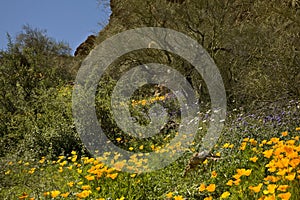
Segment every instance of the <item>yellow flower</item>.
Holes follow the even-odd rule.
[[[173,194],[174,193],[170,192],[166,194],[167,199],[168,198],[172,198]]]
[[[288,158],[283,158],[278,161],[280,162],[275,163],[278,165],[274,165],[280,168],[287,168],[289,164],[290,159]]]
[[[98,187],[96,189],[97,191],[101,191],[99,190],[102,188]]]
[[[296,173],[291,173],[287,176],[285,176],[286,179],[290,181],[294,180],[296,175]]]
[[[271,150],[266,150],[263,152],[264,156],[264,157],[269,158],[271,157],[273,153],[273,149],[269,149]]]
[[[66,160],[64,161],[61,163],[60,162],[60,166],[62,166],[62,167],[67,164],[67,161]]]
[[[58,157],[59,159],[60,160],[64,159],[65,157],[66,156],[62,156],[62,155]],[[56,161],[59,162],[60,162],[60,161]]]
[[[70,187],[73,187],[74,183],[75,182],[70,182],[66,184]]]
[[[129,147],[129,149],[131,152],[134,148],[133,147]]]
[[[91,188],[91,186],[89,185],[84,185],[80,188],[82,188],[82,190],[90,190]]]
[[[142,145],[138,148],[141,150],[143,150],[144,146]]]
[[[276,175],[283,176],[287,173],[287,169],[279,169],[277,173],[276,174]]]
[[[283,147],[283,151],[287,154],[291,154],[295,151],[292,149],[295,149],[291,146],[286,145]]]
[[[274,142],[271,141],[267,141],[266,144],[270,145]]]
[[[218,157],[222,156],[221,155],[220,152],[217,152],[215,155]]]
[[[299,131],[300,131],[300,127],[298,127],[294,130]]]
[[[45,162],[45,157],[42,157],[40,161],[38,162],[42,164]]]
[[[165,96],[161,96],[160,95],[159,100],[163,101],[165,98]]]
[[[296,141],[294,140],[289,140],[285,142],[287,143],[286,144],[290,145],[294,145]]]
[[[115,179],[118,175],[118,173],[113,173],[115,174],[107,174],[107,178],[108,177],[112,179]]]
[[[213,199],[210,195],[209,197],[205,197],[204,200],[212,200]]]
[[[131,174],[130,177],[134,178],[136,175],[137,174]]]
[[[238,185],[239,185],[239,184],[241,181],[241,179],[236,179],[238,180],[233,181],[233,184]]]
[[[10,174],[11,170],[7,170],[5,173],[5,175],[6,175]]]
[[[286,131],[284,132],[282,132],[281,135],[283,136],[287,136],[288,134],[288,132]]]
[[[283,192],[284,192],[288,189],[286,188],[289,188],[289,185],[281,185],[276,189]]]
[[[31,174],[33,174],[35,172],[35,168],[31,168],[28,173]]]
[[[253,162],[255,162],[259,159],[255,156],[253,158],[252,156],[249,160]]]
[[[230,192],[227,191],[223,193],[222,194],[220,197],[221,199],[225,199],[229,197],[230,196]]]
[[[209,162],[208,161],[206,158],[204,162],[203,160],[203,164],[205,165]]]
[[[76,155],[77,154],[76,151],[73,150],[71,153],[72,155]]]
[[[258,152],[257,148],[255,147],[251,149],[252,151],[257,152]]]
[[[63,168],[61,167],[60,166],[58,171],[61,173],[63,172]]]
[[[248,188],[256,193],[260,192],[261,188],[263,185],[261,182],[259,185],[255,186],[248,186],[250,187]]]
[[[242,142],[242,143],[239,149],[243,151],[244,150],[245,150],[247,143],[246,142]]]
[[[275,192],[276,187],[277,189],[277,185],[273,184],[269,184],[267,187],[267,190],[264,190],[263,193],[266,194],[274,194]]]
[[[122,196],[121,198],[117,198],[117,200],[125,200],[125,197]]]
[[[247,176],[251,176],[250,175],[252,171],[252,169],[249,169],[245,171],[243,175]]]
[[[77,158],[77,155],[73,155],[71,160],[72,162],[76,162]]]
[[[207,186],[206,189],[208,192],[214,192],[216,187],[216,185],[215,184],[211,184]]]
[[[251,145],[255,146],[257,143],[258,142],[254,139],[252,138],[248,141],[252,144]]]
[[[276,171],[276,167],[269,167],[268,171],[271,172],[275,172]]]
[[[206,189],[206,188],[205,184],[202,183],[199,188],[199,191],[202,192]]]
[[[233,177],[237,179],[240,177],[238,176],[244,176],[242,175],[249,176],[251,174],[252,170],[253,169],[250,169],[246,170],[242,168],[243,169],[237,169],[237,176]]]
[[[88,175],[84,177],[89,181],[95,180],[95,177],[90,175]]]
[[[147,100],[141,100],[141,105],[145,106],[147,104]]]
[[[183,196],[179,195],[181,196],[174,196],[174,200],[184,200]]]
[[[87,157],[83,158],[84,160],[84,164],[87,164],[92,163],[96,160],[93,158],[88,158]]]
[[[278,138],[274,137],[269,140],[273,142],[273,143],[277,143],[281,140]]]
[[[290,192],[284,193],[283,193],[276,195],[283,200],[287,200],[290,199],[291,195],[291,193]]]
[[[70,192],[67,192],[62,194],[60,195],[65,198],[69,196]]]
[[[67,166],[67,169],[72,170],[73,166],[69,166],[68,168]]]
[[[76,196],[80,198],[86,198],[87,197],[92,193],[91,190],[85,190],[80,193],[77,193]]]
[[[265,181],[276,182],[281,179],[279,177],[271,176],[266,176],[268,177],[264,178]]]
[[[54,198],[58,196],[61,192],[57,190],[53,191],[51,191],[51,197]]]
[[[225,143],[223,146],[223,148],[228,148],[230,145],[230,143]]]
[[[216,178],[217,176],[217,172],[216,171],[212,171],[211,176],[212,178]]]
[[[226,184],[226,185],[231,186],[233,185],[233,180],[229,180]]]
[[[291,167],[296,168],[300,163],[300,157],[298,158],[296,158],[290,161],[289,164]]]

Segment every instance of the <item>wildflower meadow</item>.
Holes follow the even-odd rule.
[[[184,175],[184,169],[193,153],[197,151],[198,144],[196,139],[184,155],[174,163],[160,170],[144,173],[132,173],[122,172],[122,168],[126,163],[119,163],[117,169],[106,166],[101,157],[97,158],[80,154],[74,150],[69,154],[51,158],[46,155],[38,159],[26,158],[20,159],[13,157],[2,161],[1,176],[2,187],[0,191],[0,195],[6,199],[93,199],[102,200],[113,199],[117,200],[138,199],[163,199],[167,200],[200,199],[208,200],[217,199],[247,199],[270,200],[280,199],[285,200],[297,200],[300,193],[300,128],[295,120],[289,123],[297,113],[293,113],[294,109],[299,110],[299,102],[291,101],[286,112],[263,117],[258,115],[244,113],[240,110],[234,110],[228,116],[229,120],[224,129],[224,133],[214,147],[212,154],[220,158],[215,160],[206,159],[195,169]],[[150,141],[142,143],[134,140],[130,141],[121,137],[116,137],[113,142],[117,144],[130,144],[123,147],[133,152],[150,151],[158,151],[164,146],[160,143],[155,144]],[[170,101],[164,96],[132,101],[132,107],[146,106],[159,101]],[[202,123],[198,133],[205,132],[208,112],[198,114],[202,119]],[[137,158],[132,158],[134,165],[143,165],[144,161]],[[166,141],[175,134],[171,132],[163,136],[161,140]],[[282,129],[290,126],[290,129]]]
[[[127,0],[96,0],[112,8],[108,25],[95,35],[91,35],[77,49],[73,55],[68,44],[47,36],[45,31],[26,25],[14,38],[7,33],[7,49],[0,49],[0,200],[198,200],[300,200],[300,17],[300,0],[283,0],[279,1],[251,0],[159,0],[155,1]]]

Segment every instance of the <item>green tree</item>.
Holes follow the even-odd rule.
[[[8,41],[7,49],[0,51],[0,127],[1,150],[0,157],[6,153],[16,149],[15,147],[19,145],[20,141],[27,139],[26,144],[30,143],[28,139],[40,138],[40,146],[46,147],[47,143],[44,136],[54,131],[50,128],[63,126],[65,130],[71,123],[71,111],[64,107],[72,107],[64,100],[58,97],[58,89],[70,81],[74,76],[72,69],[74,65],[73,57],[70,54],[70,47],[66,44],[62,42],[58,42],[46,35],[46,31],[32,28],[26,24],[21,33],[16,36],[14,41],[8,33]],[[60,120],[61,125],[55,124],[55,120]],[[47,116],[49,121],[43,121],[46,119],[40,116]],[[67,132],[74,133],[71,127]]]
[[[140,1],[136,0],[111,0],[112,13],[109,24],[99,35],[99,41],[104,40],[111,35],[130,29],[141,27],[161,27],[170,28],[184,33],[198,41],[208,52],[215,61],[221,72],[230,102],[236,101],[239,105],[231,104],[232,107],[239,106],[257,106],[262,103],[275,101],[282,98],[292,99],[299,97],[300,71],[299,64],[300,34],[300,4],[298,0],[273,0],[269,1],[261,0],[187,0],[183,1],[155,0]],[[172,66],[183,71],[185,76],[197,85],[205,85],[190,65],[179,62],[176,56],[170,55],[164,57],[158,54],[141,52],[133,59],[144,58],[149,58]],[[200,94],[208,96],[204,86]],[[122,65],[116,66],[121,69],[127,66]],[[123,61],[118,63],[127,63]]]

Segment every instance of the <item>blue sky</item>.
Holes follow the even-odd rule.
[[[86,39],[89,34],[96,34],[104,27],[99,24],[106,24],[110,14],[109,8],[104,8],[103,6],[99,6],[97,0],[0,0],[0,49],[6,49],[7,41],[6,33],[9,33],[13,38],[22,31],[22,26],[27,24],[34,28],[37,28],[47,30],[47,35],[59,41],[63,41],[68,43],[74,52],[77,46]]]

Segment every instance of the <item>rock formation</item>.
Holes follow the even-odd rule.
[[[88,55],[91,50],[95,47],[96,41],[96,37],[95,35],[91,35],[89,36],[88,36],[86,40],[78,46],[74,54],[74,56],[78,57],[82,56],[84,57]]]

